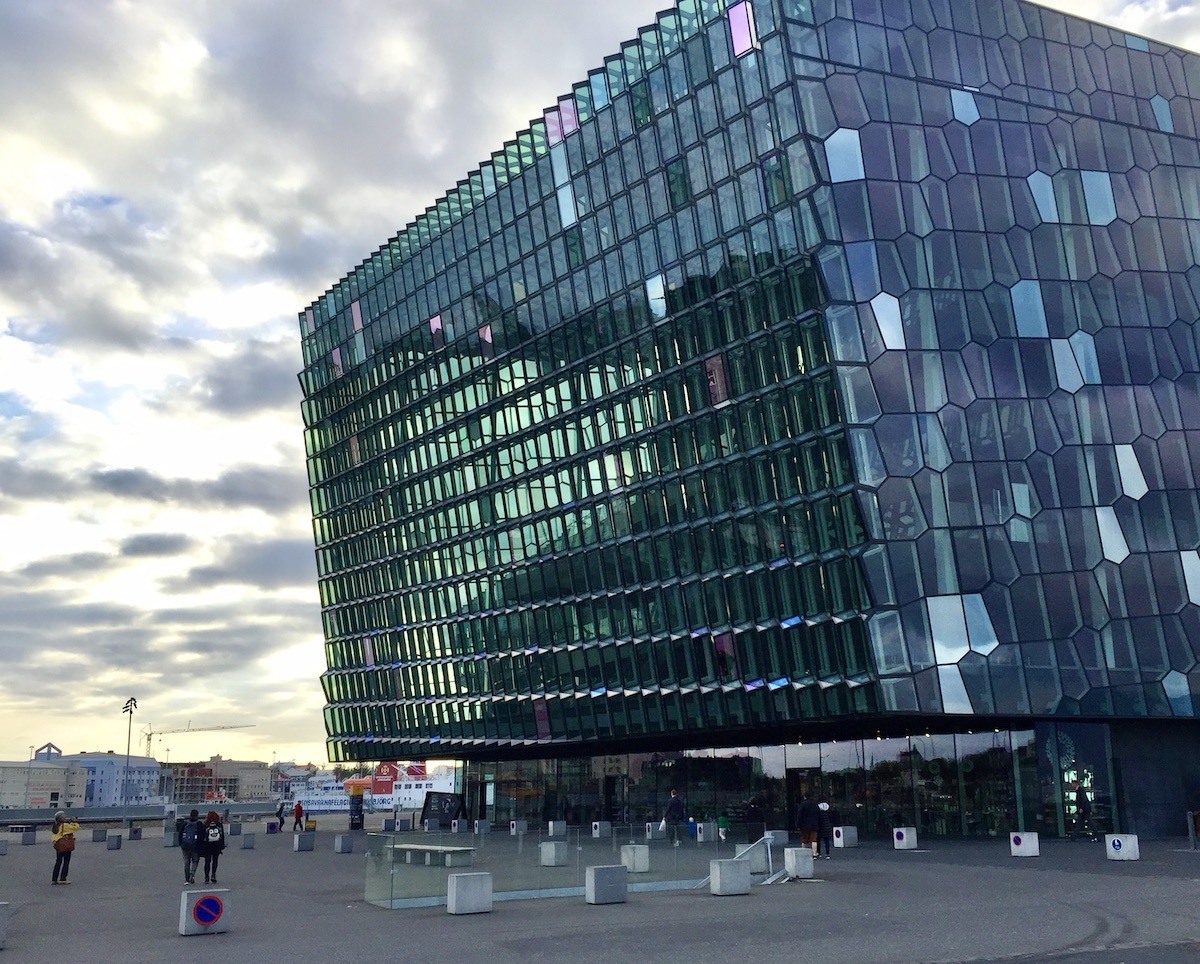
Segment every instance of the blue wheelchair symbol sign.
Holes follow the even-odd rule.
[[[1114,839],[1111,845],[1113,850],[1119,852],[1122,847],[1122,842],[1118,839]]]
[[[212,926],[220,920],[223,913],[223,903],[220,898],[214,895],[207,895],[197,900],[193,908],[193,917],[197,924],[206,927]]]

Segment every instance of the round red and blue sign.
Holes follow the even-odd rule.
[[[207,895],[197,900],[193,907],[193,918],[198,925],[205,927],[210,927],[220,921],[224,909],[222,900],[217,895]]]

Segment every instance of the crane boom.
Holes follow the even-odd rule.
[[[205,732],[243,728],[252,728],[256,724],[233,724],[192,727],[189,722],[187,727],[158,730],[153,730],[152,726],[147,726],[142,732],[146,739],[146,756],[152,756],[152,741],[154,737],[169,734],[199,732]]]

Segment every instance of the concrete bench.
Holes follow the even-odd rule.
[[[556,867],[567,866],[568,860],[567,845],[565,841],[547,841],[539,844],[539,858],[540,866],[547,867]]]
[[[648,873],[650,869],[650,849],[648,845],[640,844],[630,844],[621,846],[621,864],[631,873]]]
[[[751,883],[751,872],[750,863],[743,859],[710,860],[710,893],[717,896],[738,895],[746,895],[750,893]]]
[[[627,868],[623,865],[604,865],[587,867],[585,882],[585,899],[587,904],[600,904],[623,903],[627,901]]]
[[[392,844],[393,851],[403,853],[405,858],[405,863],[413,864],[415,857],[423,857],[422,862],[427,866],[434,866],[434,857],[441,857],[445,867],[472,866],[475,848],[471,847],[413,844]]]
[[[464,874],[452,874],[448,876],[447,909],[448,914],[470,914],[491,912],[493,904],[493,893],[492,874],[484,872]]]

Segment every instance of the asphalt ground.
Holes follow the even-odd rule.
[[[315,851],[294,853],[291,834],[266,835],[258,824],[255,850],[241,850],[235,836],[220,863],[229,932],[185,937],[178,934],[182,865],[179,850],[164,847],[156,829],[114,851],[83,838],[73,856],[70,887],[50,886],[53,851],[44,832],[33,847],[9,841],[8,856],[0,856],[0,902],[9,902],[7,937],[0,964],[16,962],[326,962],[415,959],[420,962],[508,961],[707,962],[785,960],[828,962],[934,962],[1045,961],[1144,964],[1200,961],[1200,851],[1189,851],[1185,840],[1141,841],[1141,861],[1109,861],[1102,842],[1045,840],[1038,858],[1010,858],[1006,841],[924,841],[920,851],[894,851],[884,842],[867,842],[816,863],[817,879],[754,887],[750,896],[716,897],[703,890],[632,892],[626,904],[594,906],[577,897],[496,902],[490,914],[450,917],[443,906],[387,910],[364,902],[364,841],[355,839],[357,854],[333,853],[334,830],[318,830]]]

